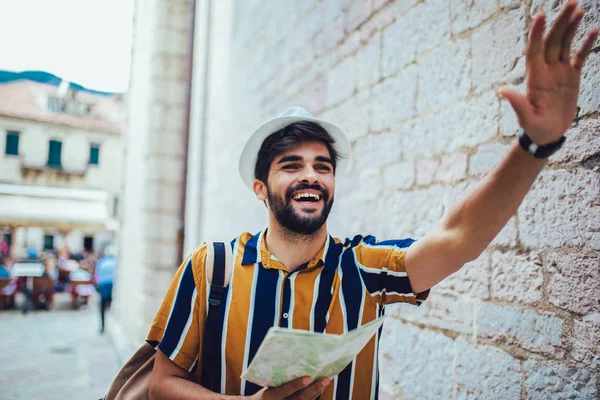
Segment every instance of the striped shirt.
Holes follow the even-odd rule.
[[[413,293],[404,265],[405,250],[413,243],[413,239],[378,241],[372,236],[358,236],[342,241],[329,235],[324,246],[313,260],[288,273],[285,268],[267,249],[261,232],[255,235],[244,233],[233,241],[233,271],[220,311],[219,337],[221,345],[221,356],[215,370],[220,387],[211,389],[220,393],[236,395],[252,395],[262,388],[240,378],[243,370],[250,364],[269,328],[275,326],[335,334],[348,332],[383,315],[385,304],[403,302],[418,305],[427,297],[429,291],[418,294]],[[201,246],[193,252],[178,270],[155,318],[147,338],[148,342],[156,346],[181,368],[200,374],[204,325],[208,308],[207,297],[208,284],[205,270],[206,246]],[[337,399],[377,399],[379,382],[377,353],[381,330],[357,356],[329,385],[320,398],[324,400]]]

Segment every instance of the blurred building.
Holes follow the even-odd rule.
[[[123,106],[119,95],[103,95],[81,90],[75,90],[65,81],[58,86],[29,80],[16,80],[0,84],[0,227],[3,241],[10,243],[11,254],[18,257],[25,256],[27,249],[33,248],[39,251],[59,248],[66,244],[74,253],[100,248],[112,241],[118,225],[119,192],[121,188],[122,151],[120,130]]]

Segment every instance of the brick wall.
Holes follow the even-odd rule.
[[[380,237],[420,237],[436,225],[449,208],[490,170],[514,140],[518,126],[510,106],[495,93],[500,84],[512,84],[522,88],[525,74],[524,52],[533,14],[544,9],[554,19],[559,1],[473,0],[432,0],[292,1],[272,2],[224,0],[212,3],[210,60],[208,78],[203,181],[201,240],[228,239],[245,230],[258,231],[267,222],[264,208],[243,185],[237,173],[237,160],[245,139],[257,125],[292,105],[302,105],[314,113],[342,126],[352,142],[353,155],[351,176],[337,178],[336,204],[330,219],[330,231],[339,237],[365,231]],[[600,53],[596,50],[585,67],[580,98],[581,118],[569,131],[566,146],[541,175],[518,212],[483,255],[433,289],[430,300],[421,308],[390,306],[380,356],[382,367],[381,393],[383,398],[529,398],[598,398],[600,379],[600,280],[599,263],[600,235],[599,170],[600,136]],[[600,25],[600,5],[594,0],[580,1],[588,13],[583,25],[587,28]]]

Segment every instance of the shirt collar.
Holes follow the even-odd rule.
[[[242,265],[262,263],[265,268],[277,268],[277,264],[282,264],[267,250],[264,238],[266,228],[249,239],[245,246],[242,261]],[[308,264],[306,268],[309,269],[319,265],[325,265],[326,269],[336,269],[339,257],[341,244],[335,243],[335,240],[328,234],[324,245],[318,253]]]

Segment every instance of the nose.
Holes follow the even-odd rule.
[[[303,173],[300,177],[300,182],[305,182],[310,184],[317,183],[318,181],[318,176],[313,166],[308,165],[304,168]]]

